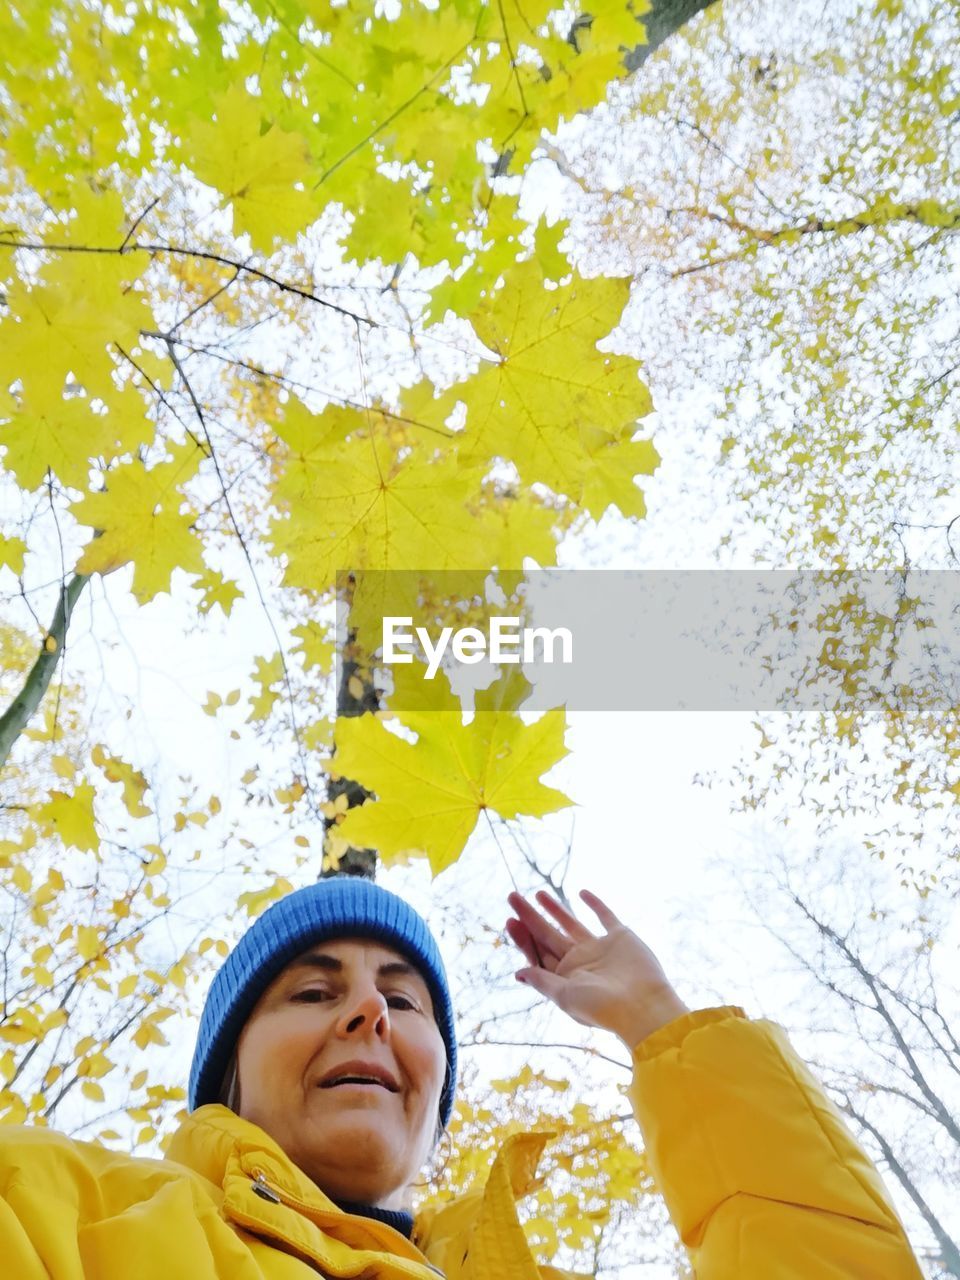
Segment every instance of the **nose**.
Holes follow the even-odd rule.
[[[348,1001],[336,1025],[335,1030],[337,1037],[344,1039],[359,1035],[372,1035],[381,1040],[388,1039],[390,1031],[389,1008],[381,992],[375,988],[356,993],[355,997]]]

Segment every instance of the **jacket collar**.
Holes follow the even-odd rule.
[[[331,1210],[337,1208],[286,1155],[276,1142],[262,1128],[220,1104],[207,1104],[188,1114],[174,1134],[166,1152],[166,1158],[188,1166],[216,1185],[221,1186],[232,1157],[239,1157],[243,1166],[256,1164],[278,1190],[286,1196]]]
[[[309,1261],[326,1277],[378,1276],[378,1280],[436,1280],[438,1274],[453,1277],[494,1277],[498,1280],[541,1280],[542,1274],[532,1256],[517,1215],[516,1200],[541,1185],[536,1175],[538,1160],[551,1131],[533,1131],[508,1137],[497,1155],[486,1183],[449,1204],[432,1206],[418,1213],[414,1236],[430,1256],[386,1224],[346,1213],[320,1191],[261,1128],[243,1119],[221,1104],[207,1104],[187,1116],[173,1136],[165,1156],[202,1176],[217,1198],[222,1214],[235,1225]]]
[[[220,1104],[207,1104],[188,1114],[173,1136],[164,1157],[189,1168],[221,1191],[223,1212],[244,1228],[266,1235],[298,1250],[329,1271],[332,1259],[342,1256],[344,1249],[393,1255],[399,1265],[396,1275],[436,1274],[419,1249],[398,1231],[379,1221],[345,1213],[316,1186],[264,1130]],[[404,1266],[402,1260],[424,1268]]]

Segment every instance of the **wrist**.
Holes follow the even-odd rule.
[[[639,999],[619,1017],[614,1031],[630,1052],[645,1038],[669,1023],[691,1012],[673,989],[669,987],[652,995]]]

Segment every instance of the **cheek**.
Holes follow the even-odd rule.
[[[257,1080],[298,1075],[317,1050],[322,1033],[302,1011],[295,1009],[285,1009],[264,1015],[247,1025],[238,1044],[238,1058],[241,1080],[244,1086]]]
[[[423,1106],[436,1107],[438,1103],[446,1072],[446,1056],[445,1047],[438,1031],[417,1036],[409,1045],[405,1055],[408,1074],[415,1083]]]

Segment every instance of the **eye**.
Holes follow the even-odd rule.
[[[401,993],[395,993],[385,997],[388,1007],[400,1010],[416,1010],[418,1007],[414,1001],[409,997]]]
[[[294,993],[290,999],[301,1002],[319,1002],[333,998],[331,993],[325,989],[313,988],[298,991]]]

